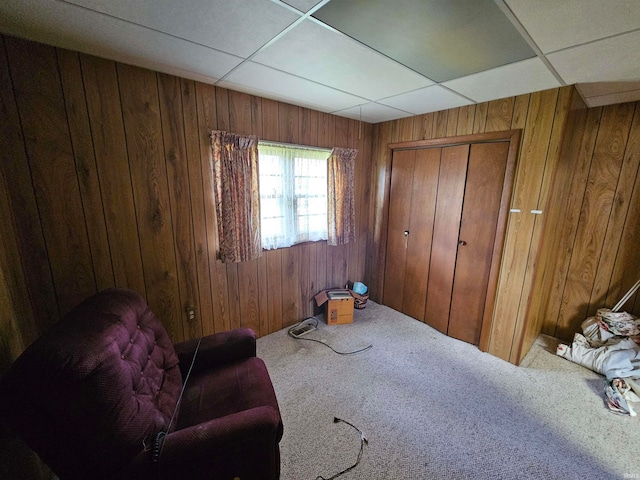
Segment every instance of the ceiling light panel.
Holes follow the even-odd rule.
[[[72,3],[176,36],[200,44],[209,46],[228,53],[246,58],[252,54],[301,16],[285,7],[268,0],[244,0],[242,2],[223,0],[146,0],[66,0]]]
[[[551,52],[640,28],[640,1],[634,0],[504,0],[514,14],[544,54]]]
[[[536,54],[517,31],[493,0],[398,0],[391,2],[387,0],[333,0],[312,15],[348,35],[411,68],[437,82],[441,82],[532,57]]]
[[[271,68],[252,62],[248,60],[217,84],[219,86],[236,90],[272,99],[286,102],[326,112],[344,109],[362,103],[363,99]]]
[[[415,114],[421,114],[463,106],[472,104],[473,102],[445,88],[438,85],[434,85],[422,89],[381,100],[378,102],[386,105]]]
[[[560,83],[539,58],[533,58],[519,62],[445,82],[443,85],[457,92],[478,102],[488,101],[543,90],[560,86]]]
[[[421,75],[366,47],[346,36],[311,20],[306,20],[253,57],[253,61],[324,84],[331,87],[371,100],[382,98],[429,85],[433,83]]]

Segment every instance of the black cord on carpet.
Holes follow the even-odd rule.
[[[303,340],[315,342],[325,346],[329,348],[336,353],[340,355],[352,355],[364,352],[372,348],[374,345],[370,345],[361,349],[349,352],[341,352],[336,350],[331,346],[324,342],[316,339],[310,338],[304,338],[293,335],[293,331],[297,329],[301,324],[310,320],[314,321],[314,327],[317,328],[319,323],[317,317],[308,317],[289,328],[288,335],[295,339],[299,340]]]
[[[328,478],[326,478],[320,475],[316,477],[316,480],[333,480],[355,468],[359,464],[363,454],[364,445],[368,444],[368,440],[362,431],[358,428],[349,422],[338,418],[334,416],[333,422],[336,423],[343,422],[350,426],[360,433],[360,448],[356,462],[351,466],[332,476]]]

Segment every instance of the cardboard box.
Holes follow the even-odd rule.
[[[314,297],[319,307],[326,305],[325,310],[325,317],[328,325],[347,324],[353,322],[354,303],[354,298],[347,289],[331,289],[321,291]]]

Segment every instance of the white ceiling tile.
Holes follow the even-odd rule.
[[[241,2],[224,0],[136,0],[66,0],[79,5],[204,45],[212,46],[219,50],[246,58],[300,17],[294,12],[269,0],[245,0]]]
[[[640,28],[640,1],[634,0],[505,0],[512,11],[542,51],[546,53]]]
[[[539,58],[533,58],[453,80],[443,83],[443,85],[457,92],[478,102],[488,101],[556,87],[561,84]]]
[[[640,32],[639,31],[568,49],[548,55],[547,58],[567,84],[591,82],[609,82],[632,81],[640,80]]]
[[[94,13],[88,10],[63,2],[42,2],[30,0],[14,0],[10,9],[5,9],[6,3],[0,1],[0,15],[3,32],[47,44],[78,51],[191,79],[212,83],[223,76],[240,63],[240,58],[222,52],[173,37],[108,16]]]
[[[233,89],[318,110],[324,112],[340,110],[362,103],[363,99],[302,78],[297,77],[265,66],[248,61],[241,65],[216,85]]]
[[[320,0],[281,0],[285,3],[305,13],[320,2]]]
[[[423,114],[472,104],[473,102],[465,98],[438,85],[434,85],[425,88],[381,100],[378,102],[392,107],[415,114]]]
[[[370,102],[365,104],[349,108],[344,110],[332,112],[334,114],[371,123],[376,123],[412,116],[412,113],[406,112],[373,102]]]
[[[340,33],[329,29],[311,20],[307,20],[302,23],[252,58],[252,60],[329,86],[371,100],[380,99],[433,84],[431,80],[370,49]]]

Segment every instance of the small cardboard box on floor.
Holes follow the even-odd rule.
[[[325,313],[326,321],[328,325],[347,324],[353,322],[354,305],[354,298],[348,289],[331,289],[321,291],[314,297],[319,308],[326,304]]]

